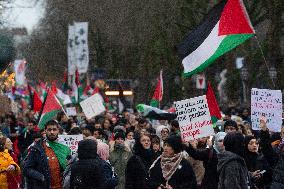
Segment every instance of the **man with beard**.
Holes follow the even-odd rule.
[[[57,142],[60,127],[57,121],[51,120],[45,124],[46,138],[45,140],[40,140],[36,142],[34,146],[32,146],[25,162],[23,166],[23,173],[27,178],[27,188],[32,189],[42,188],[43,189],[62,189],[62,173],[66,167],[67,163],[67,159],[70,155],[71,150],[66,146]]]

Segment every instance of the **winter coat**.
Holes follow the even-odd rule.
[[[277,146],[275,147],[277,148],[273,149],[270,142],[270,136],[268,131],[261,131],[260,134],[260,146],[265,157],[273,170],[272,181],[271,189],[277,189],[284,188],[284,153],[283,151],[279,150]]]
[[[184,159],[182,159],[177,169],[169,180],[168,183],[174,189],[196,189],[197,187],[196,178],[192,168],[188,161]],[[147,183],[149,189],[157,189],[161,184],[165,186],[166,185],[166,181],[163,176],[161,166],[161,159],[160,159],[155,163],[154,167],[149,170],[150,175]]]
[[[18,138],[18,147],[20,151],[21,155],[23,155],[23,154],[28,147],[33,143],[33,131],[29,131],[29,132],[26,131],[22,133],[21,134]]]
[[[80,149],[80,144],[79,142],[78,151],[78,158],[80,159],[71,165],[70,187],[72,189],[106,189],[104,188],[105,182],[105,177],[103,168],[102,164],[102,161],[97,154],[97,150],[96,147],[88,148],[84,148],[88,145],[92,145],[92,142],[84,141],[84,140],[80,142],[84,142],[85,145],[83,149]],[[90,150],[85,150],[85,149],[89,149]]]
[[[114,171],[113,167],[111,165],[108,161],[100,160],[102,161],[102,165],[105,178],[105,189],[115,189],[115,188],[118,184],[118,178]]]
[[[29,153],[26,158],[25,162],[23,164],[23,174],[26,178],[26,182],[27,186],[28,189],[49,189],[50,187],[51,180],[50,175],[49,166],[46,154],[44,149],[42,145],[43,141],[41,140],[37,142],[32,147],[31,145]]]
[[[125,189],[148,189],[146,181],[147,181],[148,177],[148,171],[153,161],[153,151],[152,153],[147,156],[149,157],[143,156],[139,156],[143,154],[141,154],[132,156],[127,163],[127,166],[125,172],[125,180],[126,178],[125,185]]]
[[[249,177],[248,173],[244,159],[240,156],[236,154],[229,151],[225,151],[218,154],[218,162],[217,169],[219,176],[218,189],[248,189],[249,183]]]
[[[257,188],[262,189],[267,189],[270,187],[272,179],[272,170],[266,159],[263,154],[258,153],[254,153],[247,151],[245,154],[245,161],[249,172],[254,172],[258,170],[262,171],[264,170],[266,171],[262,176],[261,178],[256,180],[252,180],[252,182]]]
[[[188,154],[188,155],[197,160],[203,161],[203,165],[205,169],[205,173],[202,181],[201,188],[204,189],[216,189],[218,185],[218,181],[217,166],[218,162],[217,153],[213,148],[201,149],[194,149],[190,144],[189,146],[185,148],[185,150]]]
[[[118,184],[116,187],[116,189],[124,189],[125,187],[125,171],[127,164],[127,163],[131,156],[131,152],[130,152],[125,148],[118,148],[115,146],[113,151],[110,153],[110,157],[109,160],[111,164],[114,168],[114,170],[117,175],[118,179],[119,179]]]
[[[4,150],[6,151],[0,152],[0,189],[8,189],[13,188],[11,185],[12,179],[16,179],[15,177],[21,173],[20,168],[13,159],[10,155],[8,151],[9,150]],[[6,170],[10,164],[15,166],[15,171],[11,172],[7,172]]]

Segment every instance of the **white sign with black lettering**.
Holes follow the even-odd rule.
[[[283,110],[282,103],[282,94],[281,90],[277,90],[261,89],[253,88],[251,91],[251,115],[252,129],[255,130],[260,130],[260,119],[263,115],[267,120],[267,126],[269,130],[275,132],[279,132],[281,131],[282,121],[282,114]]]
[[[175,107],[178,121],[180,126],[181,132],[181,136],[183,141],[188,141],[200,138],[209,136],[214,134],[214,130],[213,130],[211,118],[210,114],[206,97],[206,95],[188,99],[180,101],[174,102]]]

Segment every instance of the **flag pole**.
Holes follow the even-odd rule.
[[[257,44],[261,52],[262,57],[264,61],[266,67],[269,73],[269,68],[268,63],[266,59],[263,51],[259,41],[256,35],[255,34],[255,38],[257,42]],[[270,77],[271,80],[274,88],[276,87],[275,83],[273,79],[273,78]]]

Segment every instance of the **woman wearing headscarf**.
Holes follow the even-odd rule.
[[[148,178],[148,171],[153,161],[154,154],[152,149],[151,148],[151,140],[149,136],[147,135],[141,135],[141,136],[137,138],[134,147],[133,151],[134,155],[131,157],[127,163],[125,174],[125,178],[126,180],[125,185],[125,189],[146,189],[148,188],[146,184],[146,182]]]
[[[204,149],[195,149],[190,143],[186,144],[185,150],[188,154],[190,156],[196,160],[198,160],[203,161],[203,165],[205,169],[205,173],[200,188],[205,189],[216,189],[218,186],[218,179],[217,168],[218,160],[217,155],[225,150],[223,143],[226,133],[224,132],[220,132],[215,135],[214,139],[214,143],[213,147]]]
[[[97,153],[102,160],[102,165],[105,177],[105,189],[115,189],[118,183],[118,179],[116,173],[115,175],[114,169],[111,165],[109,161],[109,147],[108,145],[104,143],[99,141],[97,147]]]
[[[252,182],[255,187],[255,188],[262,189],[266,189],[270,188],[270,186],[272,178],[272,171],[267,161],[263,155],[264,154],[262,154],[258,152],[259,146],[257,139],[253,136],[246,136],[245,139],[245,160],[248,170],[250,173],[252,178]]]
[[[219,177],[218,185],[218,189],[247,189],[251,188],[251,184],[249,175],[244,158],[245,146],[243,134],[235,132],[232,132],[227,134],[224,140],[225,151],[222,152],[218,154],[218,162],[217,169]]]
[[[164,151],[162,155],[156,159],[150,168],[149,173],[149,178],[148,183],[149,189],[181,189],[185,188],[196,189],[197,185],[195,175],[191,166],[189,162],[184,158],[182,153],[183,149],[181,138],[178,136],[170,136],[165,140],[164,147]]]

